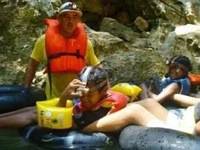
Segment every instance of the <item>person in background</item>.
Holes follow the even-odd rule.
[[[46,19],[45,22],[47,26],[46,32],[38,38],[35,44],[34,48],[30,57],[30,60],[27,67],[24,85],[28,88],[31,86],[33,78],[35,77],[35,73],[39,64],[44,62],[46,65],[46,71],[45,71],[48,75],[46,79],[45,92],[48,99],[55,97],[59,97],[62,92],[67,85],[74,79],[84,66],[89,65],[95,65],[99,63],[99,61],[95,55],[91,41],[90,41],[86,32],[85,25],[81,21],[82,12],[74,2],[68,1],[61,5],[56,19]]]
[[[163,103],[167,103],[174,102],[182,106],[188,106],[195,104],[192,102],[188,101],[184,101],[186,100],[179,97],[181,97],[180,94],[185,95],[189,95],[191,87],[191,84],[189,79],[188,74],[192,69],[192,66],[190,61],[188,57],[181,55],[180,55],[172,57],[168,62],[167,60],[167,72],[165,76],[159,81],[157,80],[158,81],[157,86],[157,91],[153,92],[147,87],[143,84],[144,91],[146,92],[146,96],[144,97],[149,97],[153,98],[159,102],[163,104]],[[175,95],[178,94],[180,95]]]

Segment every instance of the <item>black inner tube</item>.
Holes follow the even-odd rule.
[[[119,142],[122,149],[139,150],[199,150],[200,146],[200,137],[177,131],[169,129],[159,128],[149,128],[131,125],[123,129],[119,137]]]
[[[45,100],[46,99],[45,95],[44,90],[38,88],[32,87],[28,89],[22,86],[18,85],[0,85],[0,113],[4,113],[16,110],[20,108],[26,107],[29,106],[34,106],[36,102],[37,101],[41,100]]]
[[[53,130],[41,128],[36,125],[29,125],[19,130],[20,135],[27,140],[40,146],[47,149],[57,149],[55,150],[64,149],[117,149],[121,146],[121,149],[148,150],[186,150],[184,149],[193,150],[199,150],[200,146],[200,137],[188,134],[173,130],[168,129],[156,128],[148,128],[131,125],[124,128],[120,134],[119,139],[119,145],[117,141],[118,137],[119,136],[111,134],[112,135],[101,133],[90,133],[90,134],[75,130]],[[29,106],[33,106],[37,100],[42,100],[46,99],[45,95],[43,90],[35,88],[30,88],[27,92],[27,89],[22,86],[16,85],[0,85],[0,113],[8,112],[20,108]],[[199,106],[198,109],[196,107],[196,115],[199,114]],[[198,116],[195,117],[198,118]]]
[[[84,149],[88,150],[95,149],[109,149],[120,146],[117,143],[118,140],[117,135],[100,133],[85,133],[78,130],[56,130],[40,128],[39,126],[35,125],[29,125],[19,130],[20,135],[25,139],[43,148],[48,149],[62,150],[65,149]]]

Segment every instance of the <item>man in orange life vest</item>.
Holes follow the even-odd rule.
[[[48,77],[46,79],[46,84],[45,91],[47,99],[55,97],[59,97],[62,92],[67,85],[74,79],[84,66],[89,65],[95,65],[100,63],[95,54],[90,40],[88,39],[84,24],[81,23],[81,19],[82,13],[74,2],[65,2],[60,8],[58,14],[57,19],[46,19],[45,22],[47,26],[47,30],[46,30],[45,34],[38,38],[36,42],[27,68],[25,80],[25,87],[29,88],[35,75],[36,70],[38,65],[42,62],[46,62],[46,72],[48,73]]]

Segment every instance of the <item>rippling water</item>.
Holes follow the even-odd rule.
[[[41,148],[26,141],[21,137],[20,136],[17,130],[11,129],[1,129],[0,132],[0,150],[45,150]]]

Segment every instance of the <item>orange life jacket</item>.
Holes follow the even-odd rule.
[[[190,80],[192,86],[193,85],[200,85],[200,74],[195,74],[189,73],[188,76]]]
[[[62,73],[66,72],[79,73],[81,70],[85,65],[85,56],[87,45],[87,35],[85,31],[84,24],[80,23],[79,22],[73,34],[70,38],[66,38],[60,34],[60,30],[59,23],[57,20],[51,19],[46,19],[45,22],[48,26],[48,27],[45,34],[45,42],[46,52],[48,60],[48,71],[54,73]]]
[[[109,90],[108,92],[108,96],[104,99],[101,100],[95,104],[88,108],[84,106],[81,102],[76,106],[74,108],[74,113],[76,113],[76,109],[79,111],[77,112],[82,112],[90,110],[96,110],[101,107],[110,108],[111,108],[111,112],[115,112],[121,109],[127,105],[128,101],[128,97],[121,93]]]
[[[128,97],[123,94],[119,92],[112,91],[108,91],[108,97],[106,97],[106,98],[102,100],[98,103],[96,105],[97,108],[101,106],[102,107],[111,108],[111,112],[115,112],[121,109],[127,105],[128,101]]]

